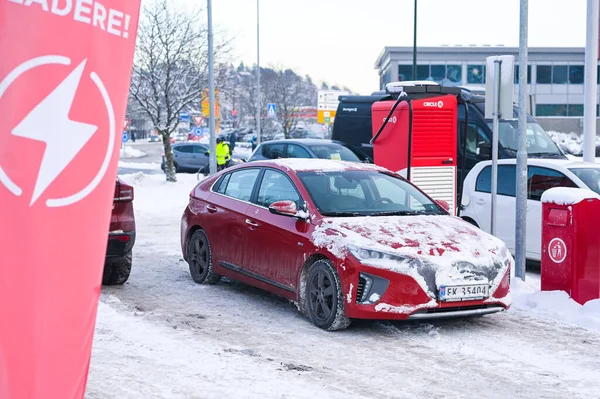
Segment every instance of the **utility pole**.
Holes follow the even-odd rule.
[[[260,15],[259,6],[259,0],[257,0],[257,59],[256,80],[257,84],[256,101],[256,125],[257,145],[261,144],[261,107],[260,76],[260,36],[259,13]]]
[[[212,22],[212,0],[207,0],[208,28],[208,63],[209,97],[209,118],[210,140],[210,154],[209,158],[210,172],[211,175],[217,172],[216,149],[216,125],[215,102],[214,67],[213,35]]]
[[[599,0],[587,0],[587,17],[585,58],[584,97],[584,119],[583,162],[595,162],[596,138],[597,71],[598,60],[599,20]]]
[[[413,46],[413,63],[412,80],[417,80],[417,0],[414,0],[414,19]]]
[[[516,220],[515,243],[516,243],[515,276],[525,280],[526,264],[526,230],[527,208],[527,140],[526,136],[527,128],[527,104],[528,92],[527,88],[528,56],[528,0],[520,0],[520,24],[519,47],[519,90],[518,103],[519,109],[518,132],[518,145],[516,167]]]

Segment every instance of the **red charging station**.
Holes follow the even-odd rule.
[[[448,202],[451,214],[456,215],[457,135],[457,113],[458,101],[455,94],[444,94],[439,93],[420,93],[422,98],[412,98],[408,95],[392,100],[375,102],[372,106],[373,135],[377,139],[372,142],[375,163],[388,169],[398,172],[415,184],[434,199]],[[380,130],[387,118],[387,122],[381,131]]]
[[[600,235],[596,232],[600,224],[600,196],[590,190],[584,189],[559,187],[547,190],[542,196],[542,249],[541,272],[541,291],[561,290],[567,292],[576,302],[583,304],[590,300],[600,298]]]

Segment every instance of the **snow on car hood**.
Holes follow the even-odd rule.
[[[348,255],[349,248],[360,248],[384,253],[390,255],[383,258],[360,258],[362,264],[398,272],[413,277],[432,298],[436,298],[440,286],[480,283],[486,282],[491,284],[491,295],[501,282],[507,269],[513,262],[511,255],[503,242],[456,217],[444,215],[420,216],[345,217],[325,218],[316,228],[313,234],[313,241],[318,247],[325,248],[333,254],[342,259]]]

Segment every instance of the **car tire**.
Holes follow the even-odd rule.
[[[121,285],[125,283],[128,279],[130,275],[131,271],[132,263],[132,251],[129,251],[124,257],[117,260],[106,260],[104,268],[102,282],[103,285]]]
[[[215,284],[220,280],[221,276],[217,274],[213,271],[212,256],[210,244],[206,233],[202,230],[198,230],[193,233],[188,242],[187,259],[191,276],[194,281],[199,284],[205,283],[208,284]]]
[[[347,328],[351,324],[351,320],[345,315],[342,287],[339,277],[332,264],[329,260],[321,259],[313,263],[310,267],[308,271],[305,287],[305,303],[303,307],[312,323],[318,327],[328,331],[333,331]]]

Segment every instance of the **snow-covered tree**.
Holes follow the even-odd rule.
[[[162,136],[166,161],[166,177],[168,181],[176,181],[170,137],[177,129],[181,113],[193,109],[198,109],[208,84],[208,32],[204,22],[202,10],[198,8],[194,9],[187,7],[185,11],[178,9],[171,0],[156,0],[147,4],[142,13],[139,27],[132,79],[130,89],[130,100],[137,112],[141,112],[149,118],[156,131]],[[216,60],[228,47],[227,42],[217,42],[214,47]]]

